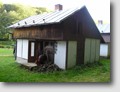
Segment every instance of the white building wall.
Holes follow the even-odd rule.
[[[28,40],[24,39],[17,39],[17,62],[20,63],[27,63],[28,59]]]
[[[57,48],[54,59],[54,63],[60,67],[61,69],[65,69],[66,63],[66,42],[64,41],[58,41],[57,44]]]
[[[23,64],[28,63],[28,60],[23,58],[17,57],[17,63]]]
[[[23,40],[23,44],[22,48],[23,46],[22,51],[22,58],[27,59],[28,59],[28,40]]]
[[[102,56],[107,57],[108,55],[108,44],[100,44],[100,56]]]
[[[21,39],[17,39],[17,57],[22,57],[22,40]]]

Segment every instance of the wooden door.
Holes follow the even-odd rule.
[[[30,62],[34,63],[36,58],[36,52],[35,54],[36,48],[36,46],[35,41],[29,41],[29,51],[28,58],[28,62]]]

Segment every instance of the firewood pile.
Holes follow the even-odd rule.
[[[32,71],[39,72],[51,72],[58,71],[62,71],[62,69],[60,69],[57,65],[50,63],[45,63],[47,64],[42,64],[38,66],[32,68]]]

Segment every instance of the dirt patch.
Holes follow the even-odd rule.
[[[62,71],[62,69],[60,69],[57,65],[50,63],[46,63],[48,64],[42,64],[38,66],[34,67],[33,67],[31,71],[40,72],[49,72],[58,71]]]

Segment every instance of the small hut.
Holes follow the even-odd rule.
[[[86,7],[82,6],[81,8],[77,8],[65,10],[62,10],[62,5],[58,4],[59,5],[55,5],[55,7],[56,11],[45,14],[42,14],[29,17],[18,22],[8,27],[14,29],[13,36],[15,40],[16,38],[17,44],[17,62],[22,64],[23,63],[35,63],[35,62],[38,57],[38,51],[43,51],[44,48],[49,45],[53,47],[55,51],[54,55],[53,56],[53,63],[57,65],[62,69],[67,69],[72,67],[76,65],[91,63],[95,62],[99,60],[100,48],[100,41],[103,41],[99,31],[98,30],[95,24]]]

